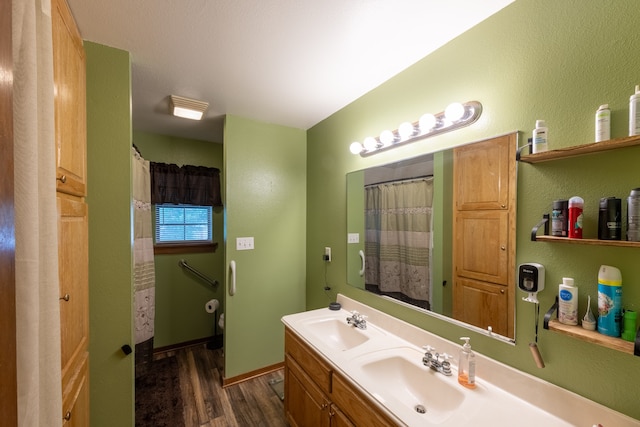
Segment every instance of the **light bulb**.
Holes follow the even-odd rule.
[[[399,135],[401,139],[401,140],[405,140],[409,138],[414,135],[415,129],[412,123],[406,122],[404,122],[399,126],[398,131]]]
[[[453,103],[446,107],[445,112],[445,116],[448,121],[454,122],[460,120],[464,115],[465,110],[463,105],[460,103]]]
[[[427,113],[422,116],[419,120],[419,125],[421,133],[425,133],[431,130],[436,124],[436,119],[434,115],[429,113]]]
[[[365,138],[364,143],[364,148],[369,151],[375,150],[376,149],[378,144],[376,139],[374,137],[368,136],[370,137]]]
[[[380,140],[384,146],[388,146],[392,144],[394,142],[395,138],[394,133],[388,130],[384,130],[380,135]]]
[[[363,147],[361,143],[359,142],[353,142],[350,146],[350,152],[353,154],[360,154],[363,149]]]

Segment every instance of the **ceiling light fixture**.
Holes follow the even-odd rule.
[[[399,129],[392,131],[384,130],[378,138],[371,137],[367,137],[362,144],[358,142],[351,143],[350,148],[351,153],[355,154],[359,154],[364,157],[376,153],[411,142],[448,132],[470,125],[478,120],[482,112],[482,106],[480,102],[476,101],[470,101],[466,103],[451,103],[444,111],[434,115],[429,113],[423,115],[418,121],[413,123],[405,122],[400,125]]]
[[[170,110],[172,115],[193,120],[201,120],[210,103],[207,102],[191,99],[175,95],[170,95]]]

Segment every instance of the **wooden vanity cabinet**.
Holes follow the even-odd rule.
[[[355,388],[349,381],[334,371],[330,364],[299,338],[291,330],[285,328],[285,396],[284,405],[286,418],[291,426],[302,427],[353,427],[357,426],[390,427],[395,425],[389,418],[376,408],[375,403]]]

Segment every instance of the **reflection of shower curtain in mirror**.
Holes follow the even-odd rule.
[[[431,236],[433,188],[433,177],[371,185],[365,188],[365,246],[366,262],[365,281],[367,288],[375,292],[418,305],[418,306],[429,309],[430,279],[429,259],[431,243]]]
[[[149,162],[143,159],[136,150],[132,148],[133,157],[132,161],[134,220],[134,304],[135,326],[135,372],[137,377],[145,373],[150,367],[153,351],[154,324],[155,312],[155,274],[151,214],[151,206]]]

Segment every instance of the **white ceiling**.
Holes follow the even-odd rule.
[[[129,51],[132,62],[132,101],[134,130],[208,141],[221,142],[223,115],[232,114],[256,120],[299,128],[308,129],[507,5],[514,0],[105,0],[68,0],[83,39]],[[168,99],[171,94],[207,101],[211,105],[200,123],[168,115]]]

